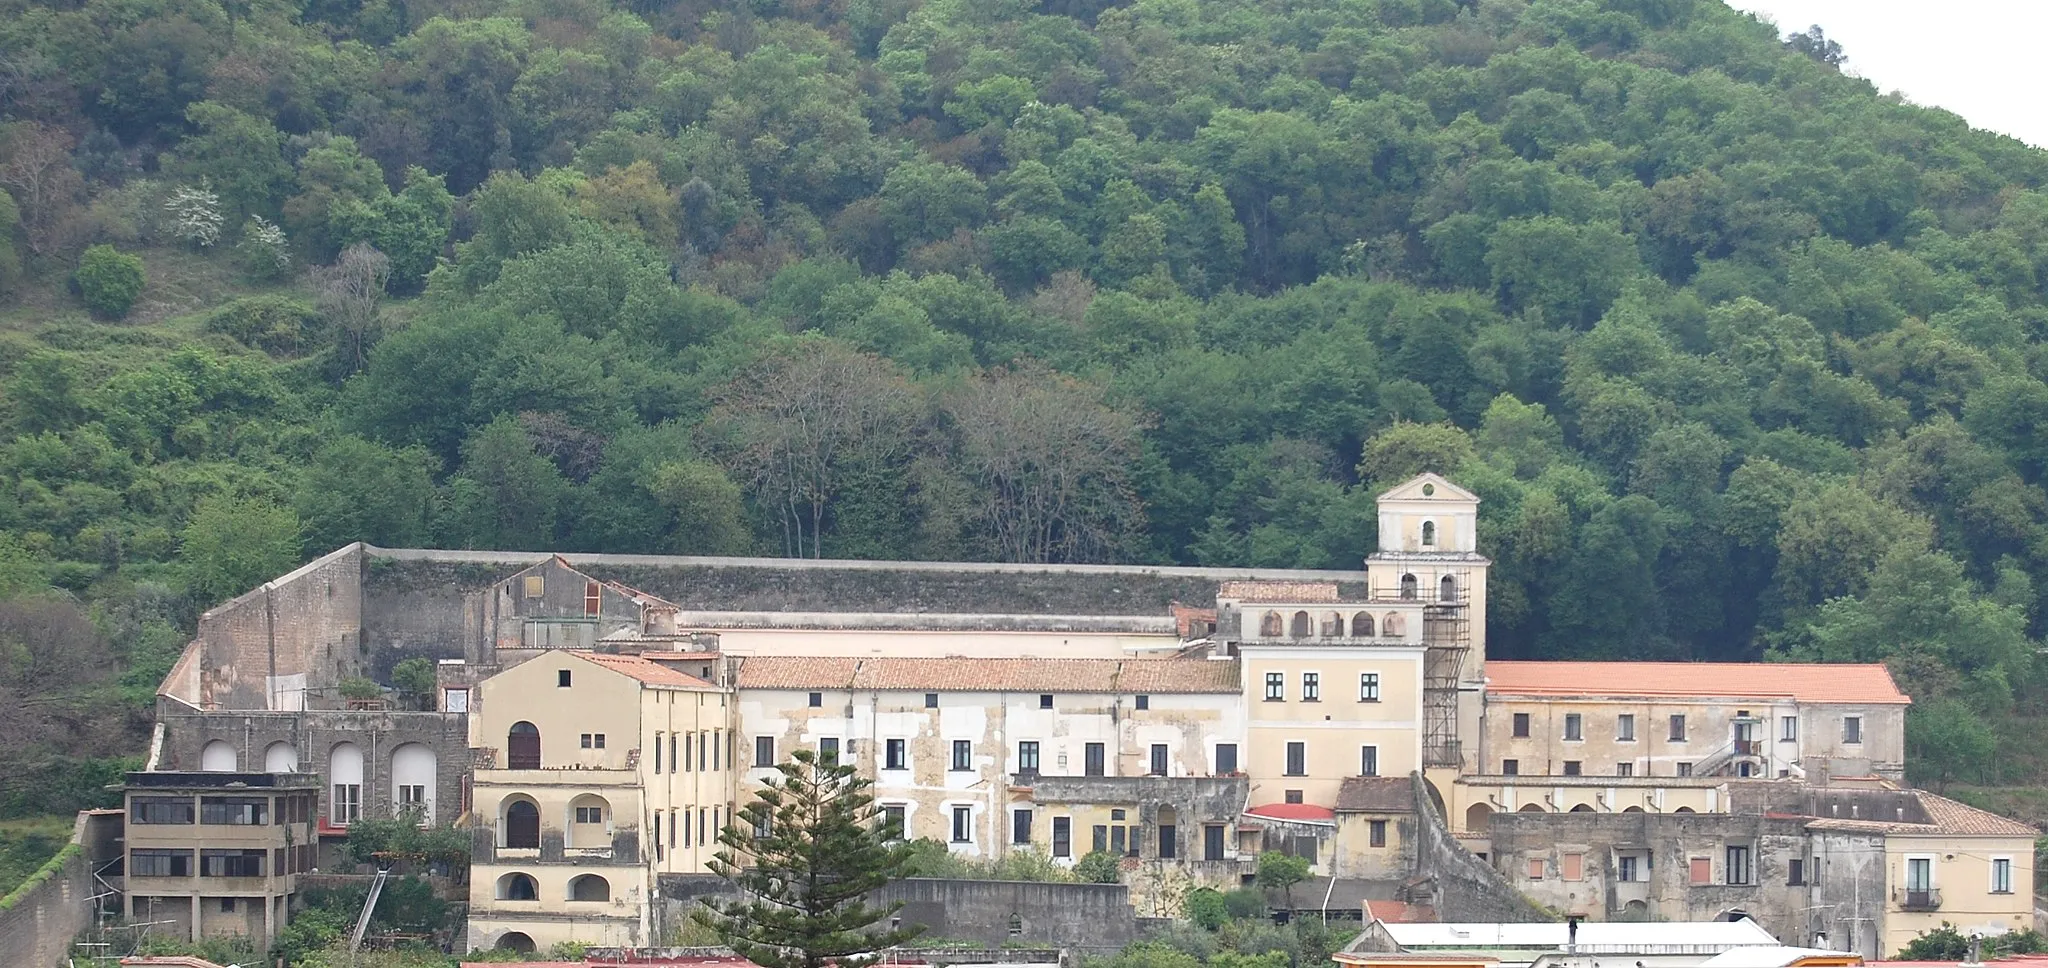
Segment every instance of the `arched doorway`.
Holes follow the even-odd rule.
[[[503,832],[503,847],[517,849],[538,849],[540,820],[537,806],[534,801],[522,795],[516,795],[507,800],[503,808],[503,818],[501,828]]]
[[[1465,818],[1465,827],[1467,832],[1476,833],[1486,832],[1489,828],[1491,815],[1495,812],[1488,803],[1473,803],[1467,810]]]
[[[580,902],[602,902],[610,900],[611,896],[608,880],[596,874],[582,874],[571,880],[569,887],[569,900]]]
[[[213,740],[204,745],[201,754],[201,770],[205,772],[235,772],[238,767],[238,758],[234,747],[221,740]]]
[[[507,932],[499,938],[496,947],[499,949],[522,954],[530,954],[536,950],[535,942],[525,932]]]
[[[1293,616],[1290,629],[1290,638],[1305,639],[1311,635],[1311,620],[1308,611],[1298,611]]]
[[[1439,597],[1442,602],[1453,602],[1458,601],[1458,591],[1455,579],[1449,575],[1444,575],[1439,582]]]
[[[274,773],[296,773],[298,769],[298,751],[290,742],[279,741],[271,744],[265,749],[265,772]]]
[[[507,745],[507,769],[541,769],[541,738],[538,729],[530,722],[522,721],[514,724],[508,732]]]
[[[524,873],[514,872],[503,875],[498,881],[496,896],[498,900],[515,901],[534,901],[538,899],[537,883],[533,877]]]
[[[1419,596],[1419,582],[1414,574],[1404,574],[1400,580],[1400,598],[1404,600],[1416,600]]]
[[[1374,636],[1374,623],[1371,615],[1366,612],[1359,612],[1354,614],[1351,621],[1351,636],[1357,638],[1369,638]]]

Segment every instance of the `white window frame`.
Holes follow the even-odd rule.
[[[1291,740],[1284,743],[1283,750],[1283,775],[1290,777],[1308,776],[1307,751],[1307,743],[1303,740]],[[1301,750],[1302,769],[1298,772],[1291,771],[1292,750],[1298,746]]]
[[[1562,742],[1579,743],[1584,742],[1584,718],[1582,713],[1566,713],[1562,722],[1560,735]],[[1573,735],[1572,727],[1575,721],[1578,725],[1577,735]]]
[[[1799,733],[1799,717],[1795,715],[1780,715],[1780,742],[1797,742]]]
[[[1939,865],[1937,855],[1932,853],[1916,853],[1903,855],[1900,875],[1902,887],[1908,891],[1920,890],[1931,891],[1939,889]],[[1914,861],[1923,861],[1927,863],[1928,883],[1916,889],[1911,882],[1910,873]]]
[[[882,767],[884,771],[895,772],[906,771],[910,769],[910,756],[907,738],[895,737],[889,737],[884,739],[882,746]],[[899,764],[891,766],[889,758],[889,751],[891,743],[898,744],[902,754]]]
[[[1843,729],[1842,734],[1842,742],[1846,747],[1851,745],[1858,746],[1863,745],[1864,733],[1864,717],[1859,714],[1856,715],[1843,715],[1842,720]],[[1855,723],[1855,730],[1854,739],[1850,738],[1849,723]]]
[[[952,845],[974,845],[975,815],[974,805],[962,803],[947,803],[948,843]],[[961,832],[960,815],[961,810],[966,810],[965,835],[964,839],[954,836]]]
[[[1616,729],[1616,742],[1635,743],[1637,739],[1636,732],[1636,716],[1632,713],[1617,714]]]

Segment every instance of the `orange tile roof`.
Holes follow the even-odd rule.
[[[1235,660],[1174,659],[887,658],[754,656],[742,659],[737,684],[746,689],[811,689],[1105,693],[1238,693],[1238,664]]]
[[[571,654],[632,678],[649,685],[696,689],[717,689],[712,684],[640,656],[624,655],[577,650],[570,650]]]
[[[1329,807],[1303,803],[1289,803],[1281,802],[1255,806],[1244,811],[1244,816],[1262,819],[1293,821],[1329,822],[1335,819],[1335,811]]]
[[[2028,824],[1925,791],[1915,791],[1934,825],[1940,828],[1940,832],[1967,835],[1992,835],[2038,837],[2042,831]]]
[[[1280,603],[1334,602],[1339,601],[1339,588],[1335,582],[1301,582],[1240,580],[1222,582],[1217,593],[1218,599],[1233,599],[1245,602]]]
[[[1698,698],[1791,699],[1804,702],[1884,704],[1910,704],[1883,664],[1489,661],[1484,665],[1489,694],[1544,696],[1663,696]]]

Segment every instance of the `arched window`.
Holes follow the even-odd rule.
[[[1262,616],[1260,626],[1260,633],[1262,637],[1273,638],[1278,638],[1282,633],[1283,618],[1277,611],[1269,611]]]
[[[236,772],[238,757],[233,746],[221,740],[213,740],[204,745],[201,754],[201,770],[205,772]]]
[[[504,847],[514,849],[538,849],[540,836],[540,819],[537,805],[530,798],[515,795],[504,802],[501,827]]]
[[[1622,813],[1627,813],[1631,812],[1640,813],[1645,812],[1641,806],[1632,805],[1623,809]]]
[[[1687,806],[1681,806],[1672,812],[1677,813],[1684,813],[1688,814],[1696,812],[1693,809]]]
[[[601,876],[594,874],[582,874],[571,880],[569,886],[569,901],[601,902],[610,900],[611,895],[608,881]]]
[[[1419,585],[1416,576],[1412,574],[1404,574],[1400,580],[1400,598],[1404,600],[1414,600],[1418,598]]]
[[[360,818],[363,799],[364,758],[361,749],[352,743],[341,743],[331,748],[328,767],[331,794],[329,802],[329,819],[332,826],[345,826]]]
[[[1305,611],[1299,611],[1293,615],[1290,632],[1292,638],[1303,639],[1310,637],[1311,623],[1309,613]]]
[[[594,794],[585,794],[574,798],[571,802],[566,846],[572,848],[593,848],[610,846],[611,840],[606,826],[611,817],[611,809],[607,800]]]
[[[437,756],[432,748],[420,743],[407,743],[394,748],[392,755],[392,782],[395,795],[393,804],[395,815],[403,815],[410,811],[418,811],[422,820],[433,821],[438,772]]]
[[[1436,524],[1432,521],[1424,521],[1421,526],[1421,544],[1426,547],[1432,547],[1436,545]]]
[[[1541,804],[1533,802],[1522,805],[1516,812],[1535,813],[1544,813],[1549,811]]]
[[[1444,575],[1439,582],[1439,595],[1440,601],[1449,602],[1454,602],[1458,600],[1458,591],[1455,579],[1449,575]]]
[[[290,742],[279,741],[270,744],[265,751],[265,773],[296,773],[298,769],[298,752]]]
[[[507,769],[541,769],[541,751],[540,734],[537,728],[529,722],[522,721],[514,724],[508,732],[507,747]]]
[[[1346,624],[1342,615],[1333,611],[1325,614],[1320,624],[1320,635],[1325,638],[1335,638],[1344,636]]]
[[[1351,622],[1351,636],[1355,638],[1371,638],[1374,634],[1374,623],[1371,615],[1366,612],[1354,613]]]
[[[522,954],[532,954],[536,949],[535,941],[525,933],[516,931],[507,933],[499,938],[496,945],[499,949]]]
[[[1474,833],[1481,833],[1488,830],[1491,815],[1494,811],[1488,803],[1473,803],[1466,812],[1466,831]]]
[[[1405,636],[1405,617],[1399,613],[1390,613],[1383,618],[1381,627],[1382,635],[1391,638],[1400,638]]]
[[[1596,812],[1596,810],[1592,805],[1585,803],[1580,803],[1571,808],[1571,812],[1575,813],[1586,812]]]
[[[496,896],[497,900],[514,901],[534,901],[538,899],[537,883],[533,877],[524,873],[514,872],[503,875],[498,881]]]

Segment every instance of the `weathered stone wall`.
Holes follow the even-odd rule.
[[[434,820],[450,824],[462,811],[470,760],[467,715],[433,712],[319,710],[300,712],[201,712],[170,702],[160,702],[157,717],[164,730],[159,770],[199,770],[203,746],[216,739],[236,749],[238,770],[264,773],[266,753],[274,742],[290,743],[297,752],[298,772],[321,774],[320,817],[330,818],[331,778],[327,778],[329,754],[337,744],[353,743],[362,751],[364,762],[363,817],[390,817],[393,812],[392,754],[406,743],[422,743],[435,752]]]
[[[1533,922],[1554,920],[1553,916],[1535,905],[1488,864],[1464,848],[1452,834],[1419,775],[1415,777],[1416,828],[1415,847],[1415,882],[1431,891],[1430,901],[1443,922]]]
[[[905,924],[924,924],[927,937],[967,940],[998,946],[1013,941],[1062,947],[1120,946],[1138,939],[1138,924],[1125,885],[929,879],[909,879],[893,883],[872,895],[871,902],[882,904],[904,902],[897,916]],[[1013,919],[1022,931],[1015,938],[1009,934]]]
[[[55,866],[34,886],[8,897],[8,905],[0,911],[0,964],[12,968],[53,968],[64,965],[72,940],[94,922],[95,870],[120,855],[121,817],[117,812],[81,812],[76,819],[71,844],[53,860]]]
[[[334,698],[333,688],[341,679],[365,669],[362,641],[362,545],[349,545],[208,611],[200,617],[196,638],[199,643],[198,694],[176,697],[198,707],[243,710],[292,709],[318,704],[320,697]]]

